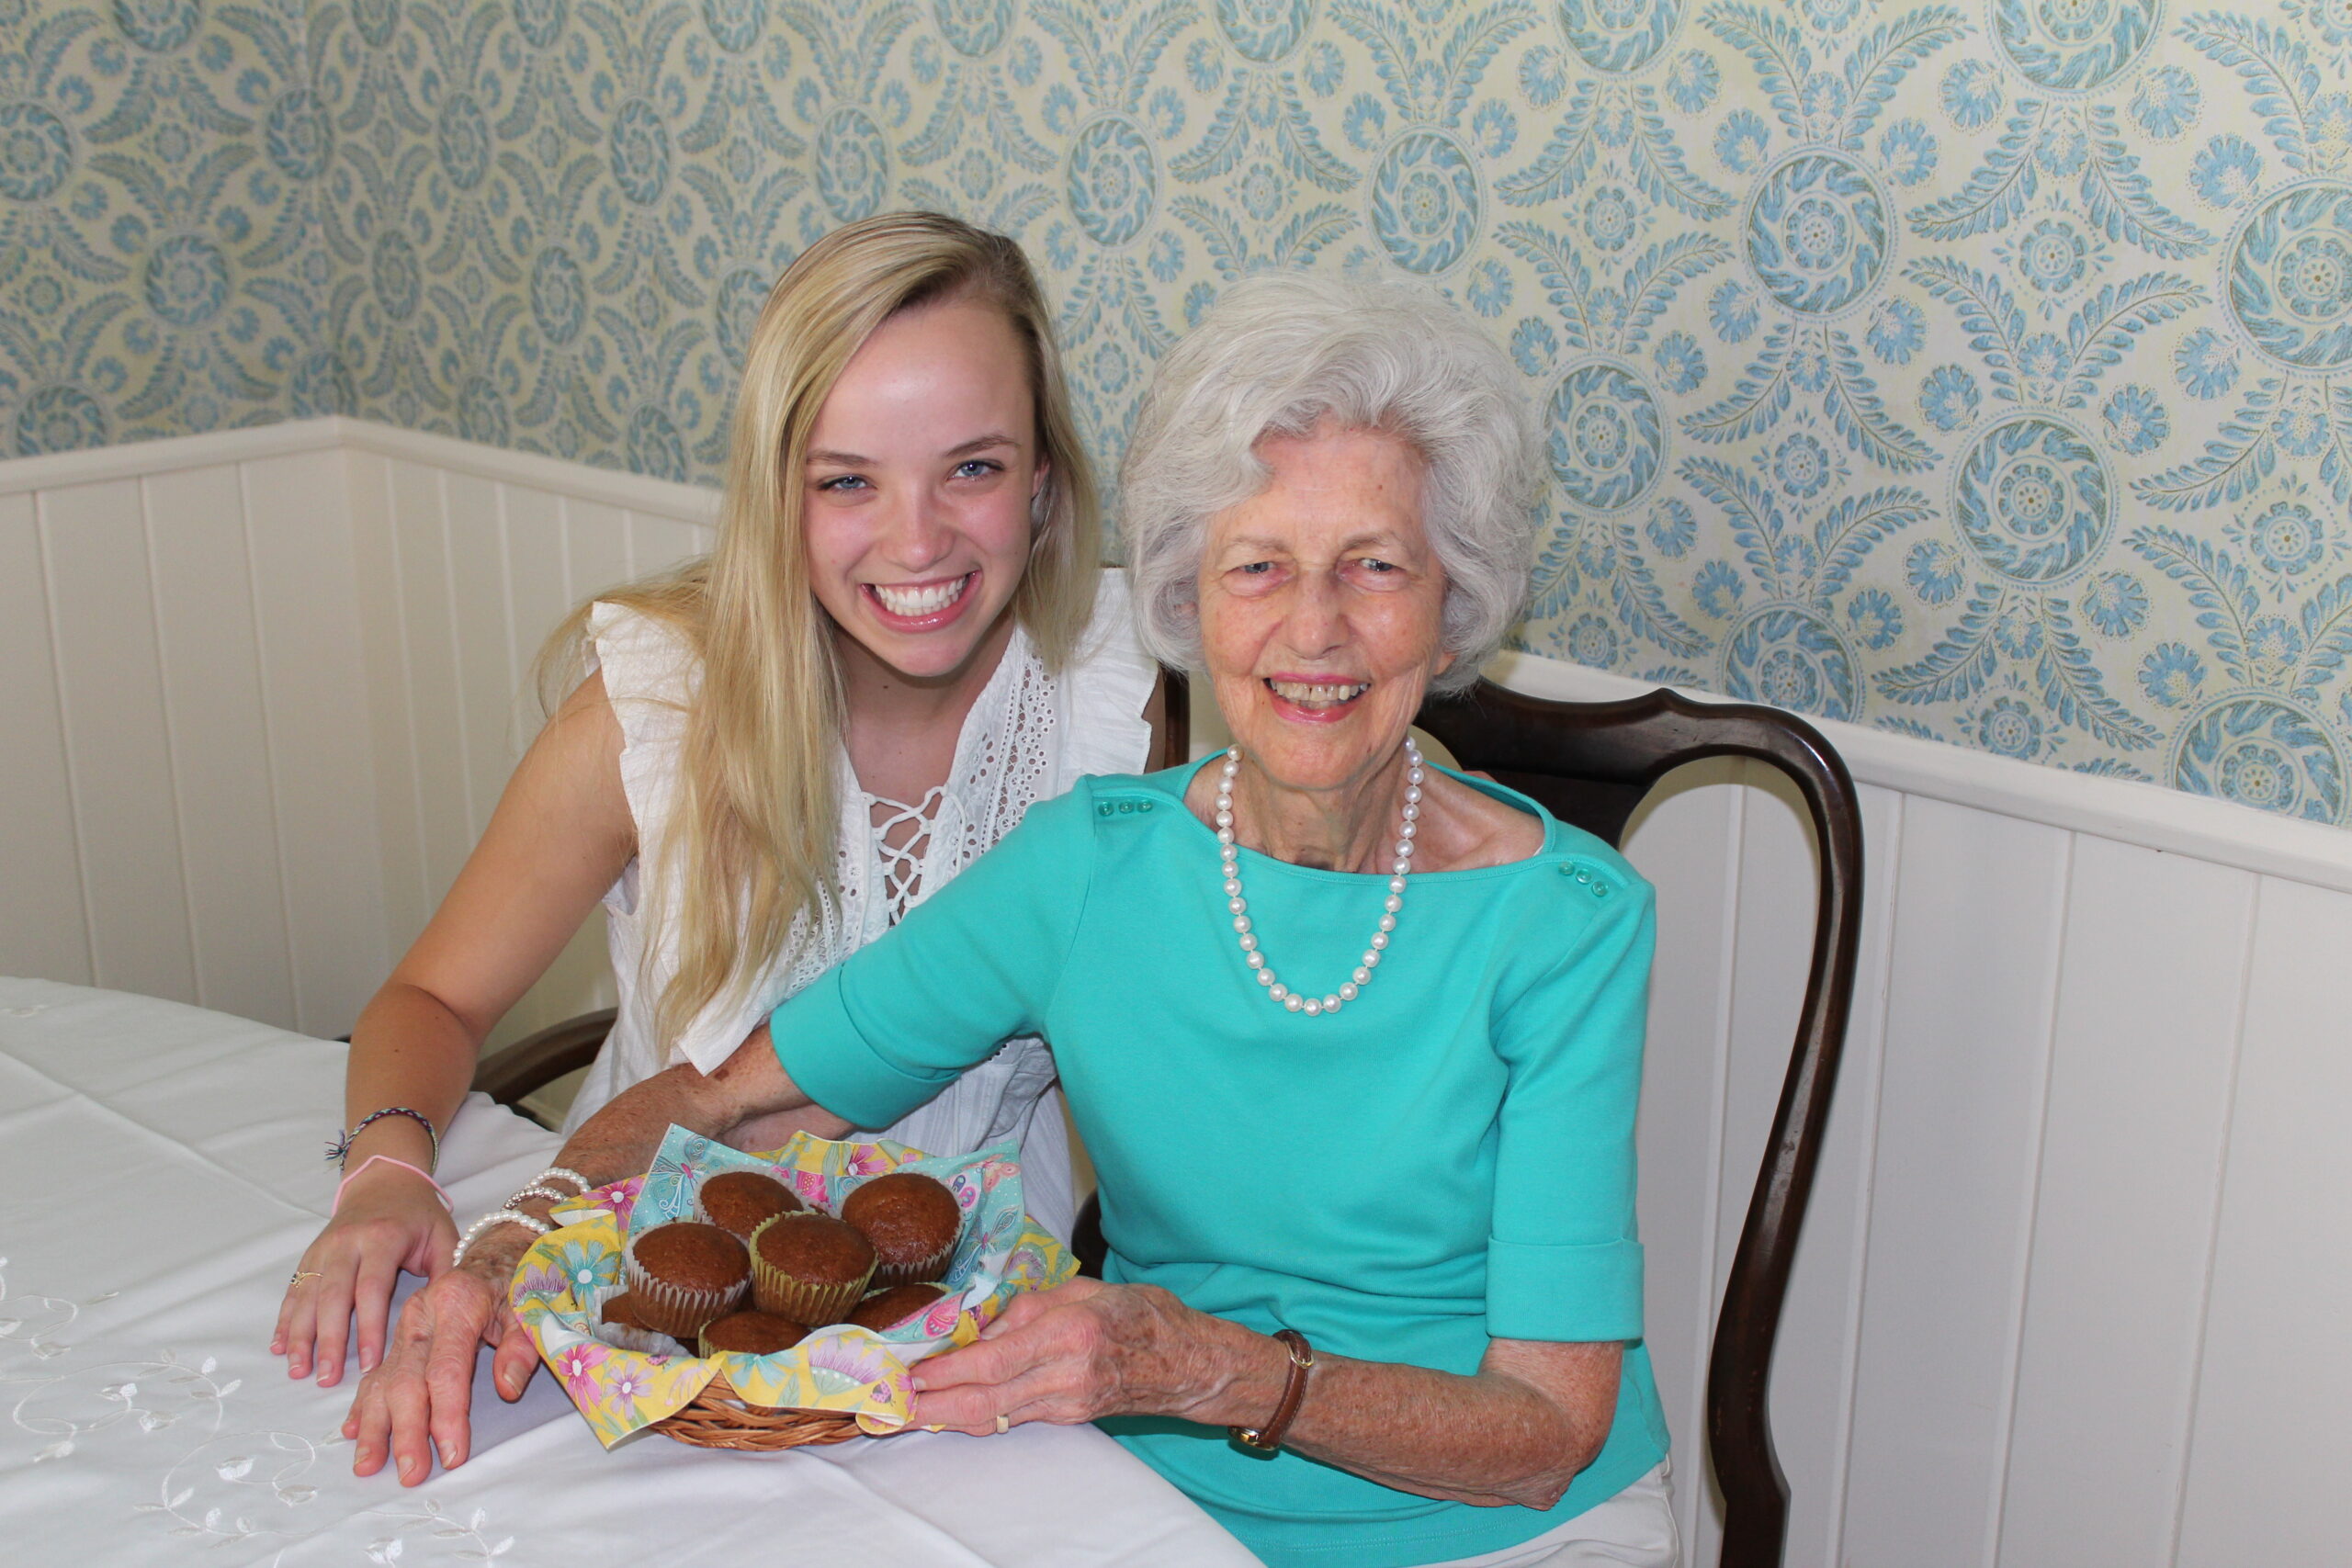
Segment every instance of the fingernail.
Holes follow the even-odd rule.
[[[379,1358],[374,1351],[363,1352],[360,1365],[363,1373],[374,1371]]]

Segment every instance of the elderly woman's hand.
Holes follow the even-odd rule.
[[[504,1282],[511,1278],[520,1247],[483,1246],[462,1267],[446,1271],[404,1303],[383,1363],[362,1380],[342,1431],[356,1441],[354,1473],[372,1476],[390,1457],[403,1485],[418,1485],[431,1473],[429,1442],[447,1468],[461,1465],[469,1452],[469,1414],[476,1358],[484,1342],[496,1346],[492,1374],[501,1394],[510,1402],[519,1398],[537,1362],[536,1348],[505,1299]]]
[[[1222,1401],[1244,1369],[1287,1361],[1281,1347],[1239,1326],[1187,1308],[1164,1289],[1079,1280],[1050,1291],[1018,1295],[973,1345],[924,1360],[916,1369],[915,1423],[978,1434],[1001,1430],[997,1420],[1077,1424],[1104,1416],[1146,1413],[1208,1418],[1208,1407]]]

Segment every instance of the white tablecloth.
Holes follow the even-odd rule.
[[[339,1431],[350,1392],[291,1381],[266,1348],[287,1275],[327,1210],[334,1179],[320,1156],[340,1109],[343,1048],[177,1004],[40,981],[0,980],[0,1560],[14,1565],[421,1563],[500,1562],[513,1565],[863,1563],[899,1568],[1050,1568],[1154,1563],[1245,1568],[1256,1561],[1193,1505],[1095,1429],[1028,1426],[986,1439],[918,1433],[764,1457],[695,1450],[650,1435],[605,1453],[542,1371],[522,1409],[492,1411],[473,1460],[412,1490],[385,1474],[359,1481]],[[548,1163],[554,1135],[478,1098],[450,1129],[441,1167],[463,1219],[492,1207]]]

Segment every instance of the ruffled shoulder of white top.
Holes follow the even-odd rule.
[[[667,820],[675,786],[677,752],[684,737],[689,707],[699,686],[701,664],[685,634],[652,615],[619,604],[599,601],[590,607],[591,668],[602,672],[605,694],[624,739],[619,764],[625,795],[643,845],[650,829]]]
[[[1066,677],[1069,729],[1058,789],[1067,790],[1082,775],[1136,773],[1149,764],[1152,734],[1143,714],[1159,670],[1137,641],[1129,582],[1123,570],[1108,567],[1102,570],[1094,614],[1082,638],[1078,660]]]

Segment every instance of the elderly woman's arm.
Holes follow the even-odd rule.
[[[356,1441],[354,1472],[375,1474],[390,1458],[404,1485],[419,1484],[430,1472],[428,1442],[447,1467],[463,1463],[469,1450],[469,1410],[475,1358],[484,1342],[496,1347],[492,1378],[504,1399],[519,1398],[537,1363],[537,1352],[506,1302],[506,1287],[535,1235],[520,1224],[488,1229],[469,1250],[464,1266],[448,1270],[409,1301],[398,1320],[383,1363],[363,1379],[342,1431]],[[808,1100],[785,1075],[763,1026],[712,1073],[706,1076],[690,1066],[675,1066],[635,1085],[601,1109],[567,1141],[555,1162],[598,1186],[646,1171],[671,1124],[718,1138],[751,1119],[807,1107]],[[518,1206],[524,1212],[545,1219],[550,1201],[534,1198]]]
[[[1634,1133],[1655,911],[1645,886],[1629,883],[1610,901],[1585,900],[1584,919],[1548,967],[1494,1019],[1488,1043],[1510,1077],[1497,1113],[1494,1206],[1485,1260],[1487,1347],[1475,1375],[1336,1356],[1318,1347],[1303,1401],[1283,1445],[1401,1491],[1475,1505],[1549,1508],[1600,1451],[1613,1425],[1623,1343],[1641,1334],[1641,1250],[1634,1236]],[[1266,1334],[1189,1308],[1158,1288],[1083,1281],[1016,1302],[978,1344],[922,1364],[916,1421],[975,1432],[996,1430],[997,1418],[1069,1422],[1126,1415],[1173,1416],[1212,1427],[1261,1427],[1276,1412],[1291,1367],[1288,1349]]]
[[[1568,904],[1544,936],[1558,951],[1496,1017],[1487,1043],[1510,1076],[1496,1118],[1496,1185],[1485,1260],[1487,1349],[1475,1374],[1340,1356],[1322,1345],[1286,1446],[1398,1490],[1476,1505],[1549,1507],[1602,1449],[1616,1414],[1622,1344],[1639,1336],[1641,1258],[1634,1235],[1633,1135],[1653,919],[1645,886],[1628,881],[1613,897]],[[1071,830],[1096,809],[1081,800],[1037,807],[1017,834],[873,947],[787,1005],[777,1024],[786,1070],[822,1102],[850,1114],[881,1115],[891,1104],[857,1107],[859,1095],[914,1095],[997,1028],[1039,1026],[1084,904],[1108,894],[1089,887],[1091,835]],[[1282,1344],[1243,1324],[1194,1310],[1153,1286],[1079,1282],[1016,1302],[978,1344],[922,1363],[915,1421],[974,1432],[996,1431],[999,1420],[1070,1422],[1124,1415],[1170,1416],[1216,1427],[1262,1427],[1279,1405],[1291,1362]],[[1080,1075],[1117,1070],[1115,1050],[1096,1054],[1064,1040]]]
[[[1621,1344],[1496,1340],[1473,1376],[1317,1353],[1305,1398],[1283,1446],[1408,1493],[1481,1506],[1550,1508],[1606,1442],[1617,1400]],[[921,1364],[917,1421],[973,1433],[993,1432],[996,1416],[1069,1424],[1116,1415],[1173,1416],[1209,1426],[1259,1427],[1275,1412],[1291,1370],[1289,1353],[1280,1341],[1186,1307],[1163,1290],[1082,1281],[1016,1301],[977,1345]]]

